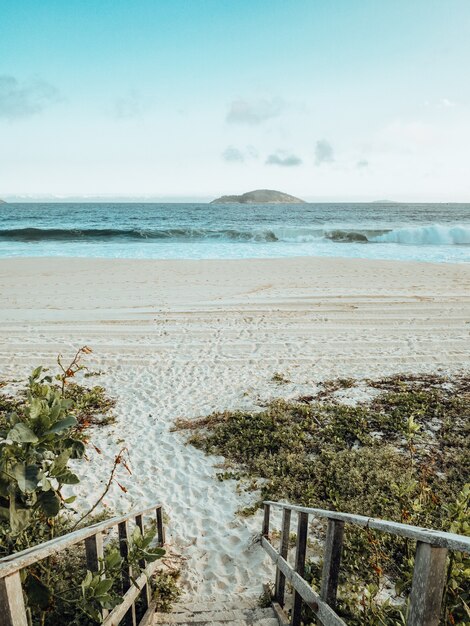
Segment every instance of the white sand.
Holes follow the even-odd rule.
[[[2,377],[18,376],[37,364],[53,365],[58,352],[68,356],[85,343],[95,351],[87,361],[92,369],[104,369],[107,374],[90,382],[104,384],[118,400],[116,425],[95,431],[92,441],[104,451],[101,456],[90,449],[88,465],[80,467],[87,474],[80,488],[79,507],[86,508],[101,490],[121,441],[129,446],[133,477],[120,473],[120,481],[128,490],[126,497],[116,485],[105,501],[118,512],[140,505],[162,500],[170,519],[169,537],[186,560],[184,578],[188,589],[206,595],[228,592],[260,593],[260,584],[272,577],[272,569],[259,546],[251,546],[251,538],[260,528],[260,515],[245,521],[234,512],[253,495],[238,496],[235,482],[220,482],[215,478],[214,460],[185,445],[183,435],[168,431],[177,416],[193,417],[218,409],[256,406],[260,399],[308,393],[322,379],[338,376],[377,376],[400,371],[455,371],[469,366],[470,298],[470,266],[398,262],[305,258],[280,260],[182,261],[58,259],[12,259],[0,261],[0,369]],[[277,371],[293,382],[279,386],[270,380]]]

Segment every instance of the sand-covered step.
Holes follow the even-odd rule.
[[[202,610],[192,611],[173,612],[169,614],[156,614],[154,624],[177,624],[181,625],[190,624],[224,624],[224,626],[236,624],[242,626],[254,624],[259,624],[262,626],[277,626],[278,622],[272,608],[227,608],[227,604],[221,603],[209,603],[205,607],[199,605]]]
[[[272,608],[259,608],[259,597],[240,594],[230,594],[232,595],[208,598],[197,596],[192,600],[188,597],[173,606],[170,614],[156,614],[154,624],[196,624],[201,625],[206,624],[241,625],[261,624],[261,626],[277,626],[278,622]]]
[[[197,622],[198,626],[205,626],[210,624],[212,626],[255,626],[253,625],[262,626],[279,626],[279,621],[275,618],[268,618],[258,619],[254,619],[240,620],[216,621],[212,620],[207,621]],[[161,624],[161,622],[154,622],[154,624]],[[195,622],[187,622],[188,625]],[[168,622],[168,624],[172,624],[174,622]]]
[[[233,609],[242,610],[259,608],[259,598],[240,595],[239,597],[228,596],[228,599],[221,598],[217,600],[209,600],[205,601],[202,599],[191,601],[193,600],[187,599],[172,606],[172,614],[185,613],[210,612],[224,611]]]

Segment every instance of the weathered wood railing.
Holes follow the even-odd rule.
[[[91,571],[98,571],[99,560],[103,558],[103,542],[104,532],[117,526],[118,530],[120,552],[123,559],[123,567],[121,575],[123,595],[122,602],[109,613],[104,612],[103,626],[117,626],[123,619],[127,626],[137,626],[136,602],[141,593],[144,607],[144,614],[138,625],[143,626],[152,622],[155,607],[151,600],[147,580],[155,571],[158,561],[149,564],[141,563],[145,569],[138,578],[135,585],[131,583],[132,573],[126,560],[128,554],[129,524],[131,520],[144,532],[144,515],[156,515],[157,537],[158,545],[162,546],[165,542],[162,508],[162,504],[155,504],[150,507],[83,528],[28,549],[11,555],[0,560],[0,625],[5,626],[28,626],[27,614],[24,601],[20,574],[21,570],[81,542],[85,544],[87,568]]]
[[[470,537],[443,532],[357,515],[267,501],[264,505],[264,517],[261,541],[262,545],[276,565],[276,574],[274,594],[274,601],[284,608],[285,594],[285,580],[289,581],[294,589],[294,597],[291,615],[291,626],[300,626],[302,603],[306,603],[314,612],[322,626],[345,626],[345,622],[335,613],[335,607],[343,540],[344,523],[368,528],[417,541],[412,583],[406,625],[411,626],[437,626],[440,617],[442,598],[446,577],[447,555],[448,550],[470,553]],[[316,593],[304,579],[309,515],[327,519],[328,523],[324,552],[320,594]],[[270,516],[270,507],[283,508],[282,526],[279,553],[272,545],[269,540]],[[298,516],[295,562],[295,568],[291,567],[287,561],[291,518],[291,511],[297,512]]]

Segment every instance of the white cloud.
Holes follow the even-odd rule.
[[[37,79],[20,83],[14,76],[8,75],[0,75],[0,117],[12,120],[27,117],[41,112],[49,105],[55,102],[59,99],[59,95],[58,91],[55,87],[43,80]]]
[[[233,146],[228,146],[222,154],[223,159],[228,162],[238,162],[240,163],[245,162],[250,159],[258,159],[258,153],[256,149],[252,146],[248,145],[244,149],[240,149]]]
[[[262,99],[264,100],[251,101],[240,99],[234,100],[231,104],[226,119],[227,123],[254,125],[258,125],[270,119],[281,115],[285,108],[285,103],[279,98],[269,99],[271,100]]]
[[[330,162],[334,161],[334,152],[332,147],[330,143],[324,139],[316,142],[315,149],[315,164],[318,166],[324,163]]]
[[[228,146],[222,155],[223,159],[228,162],[244,162],[245,160],[244,153],[243,155],[242,151],[232,146]]]
[[[281,151],[276,152],[278,153],[273,153],[268,156],[265,163],[269,165],[277,165],[285,167],[290,167],[297,166],[302,164],[302,160],[297,156],[293,154],[286,154]]]

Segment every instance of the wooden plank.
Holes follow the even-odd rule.
[[[144,607],[144,611],[148,611],[147,610],[150,604],[151,598],[150,586],[146,583],[143,590],[142,595]],[[136,526],[140,529],[142,536],[144,535],[145,529],[144,530],[143,516],[140,514],[135,517]],[[143,571],[146,567],[146,562],[144,558],[139,561],[139,566]]]
[[[270,519],[270,508],[269,504],[264,504],[264,514],[263,519],[262,534],[264,537],[268,537],[269,533]]]
[[[324,626],[347,626],[345,622],[336,614],[332,608],[327,605],[305,580],[296,573],[286,560],[279,555],[267,539],[262,536],[261,544],[275,564],[279,567],[284,574],[287,580],[291,583],[294,588],[302,597],[304,601],[316,614]]]
[[[290,624],[288,616],[281,605],[275,601],[272,602],[272,607],[274,611],[279,624],[279,626],[289,626]]]
[[[98,572],[100,565],[100,560],[104,559],[103,542],[103,534],[100,532],[85,539],[85,545],[86,559],[87,569],[93,572]]]
[[[324,550],[323,565],[320,596],[330,607],[335,608],[339,575],[344,529],[344,521],[328,519],[328,523],[327,532]]]
[[[131,583],[132,569],[128,562],[129,548],[129,540],[128,523],[127,520],[118,524],[119,545],[120,551],[123,561],[121,572],[122,590],[123,596],[130,589]],[[124,619],[126,626],[136,626],[137,623],[135,609],[135,603],[132,602],[131,606],[125,615]]]
[[[377,530],[431,544],[435,546],[448,548],[448,549],[470,553],[470,537],[451,533],[418,527],[400,523],[357,515],[327,510],[305,507],[270,501],[266,501],[264,504],[293,511],[306,513],[314,515],[318,517],[333,519],[346,522],[363,527],[368,527],[372,529]]]
[[[110,519],[73,532],[25,550],[0,559],[0,578],[24,568],[36,562],[55,554],[80,542],[92,536],[98,532],[102,532],[138,514],[142,514],[153,513],[160,504],[155,504],[150,507],[136,511],[131,514],[115,517]]]
[[[307,546],[308,526],[308,514],[304,512],[300,512],[298,515],[297,538],[296,546],[295,567],[295,571],[299,576],[303,578],[305,571],[306,550]],[[297,591],[294,592],[294,600],[291,619],[291,626],[301,626],[302,595]]]
[[[85,539],[85,548],[87,569],[94,573],[98,571],[100,566],[100,560],[104,560],[103,539],[103,532],[99,532],[94,535]],[[102,615],[104,619],[110,612],[106,609],[102,609]]]
[[[407,626],[437,626],[440,618],[442,599],[446,577],[447,559],[447,550],[444,548],[432,546],[427,543],[418,542],[416,550],[415,561],[409,607],[407,619]]]
[[[2,626],[28,626],[28,623],[24,601],[20,576],[19,572],[16,572],[0,579],[0,622]]]
[[[140,593],[143,586],[151,575],[152,575],[157,567],[158,561],[149,564],[144,572],[140,575],[136,581],[136,585],[133,585],[124,595],[122,603],[113,609],[105,620],[103,621],[102,626],[118,626],[128,611],[132,606]]]
[[[162,547],[165,543],[166,539],[165,538],[165,530],[163,522],[163,514],[162,507],[161,505],[156,508],[157,531],[158,546]]]
[[[290,531],[291,512],[288,508],[283,510],[282,527],[280,541],[280,555],[285,559],[287,559],[289,543]],[[275,588],[275,592],[274,596],[276,601],[283,607],[285,602],[285,576],[281,570],[277,568],[276,571]]]

